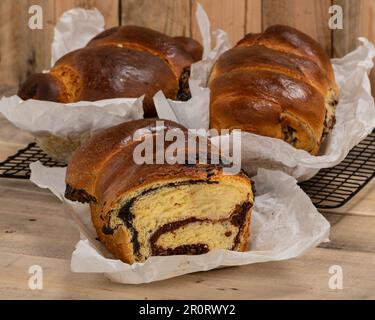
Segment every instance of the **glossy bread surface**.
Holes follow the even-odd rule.
[[[298,30],[285,26],[277,25],[269,28],[262,34],[248,34],[233,48],[224,53],[214,66],[209,78],[208,86],[211,90],[210,115],[210,126],[216,129],[239,129],[261,135],[282,139],[299,149],[305,150],[314,155],[318,153],[320,145],[324,137],[333,126],[338,93],[330,60],[318,43]]]
[[[250,219],[250,212],[253,201],[252,187],[249,177],[242,171],[235,175],[224,175],[222,164],[196,164],[178,163],[174,164],[162,163],[137,164],[134,160],[133,153],[143,140],[134,140],[134,135],[137,130],[155,139],[157,134],[178,128],[186,135],[188,130],[177,124],[166,120],[162,126],[154,119],[143,119],[122,124],[105,130],[97,134],[76,150],[68,165],[66,177],[66,197],[71,200],[90,203],[92,221],[100,239],[115,256],[127,263],[142,262],[151,255],[194,254],[201,254],[217,248],[241,251],[247,250]],[[164,148],[168,147],[172,142],[164,141]],[[187,157],[188,151],[185,145],[182,150]],[[153,156],[157,155],[154,148]],[[194,152],[194,158],[198,155]]]
[[[106,30],[94,37],[84,48],[68,53],[56,62],[49,73],[33,75],[19,88],[18,95],[23,99],[31,99],[46,100],[66,103],[86,100],[93,101],[102,99],[127,97],[134,98],[145,94],[144,107],[145,117],[151,117],[156,115],[152,97],[161,89],[168,98],[177,99],[179,91],[182,87],[186,87],[190,65],[201,58],[202,52],[202,46],[194,40],[186,37],[178,37],[174,38],[150,29],[136,26],[121,26]]]

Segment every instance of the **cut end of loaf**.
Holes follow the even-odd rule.
[[[74,102],[78,101],[81,95],[83,88],[83,83],[82,79],[80,75],[77,71],[70,67],[66,65],[61,63],[62,64],[57,65],[52,69],[50,73],[61,81],[63,89],[61,94],[63,95],[62,100],[66,102]]]
[[[95,203],[96,201],[95,197],[89,194],[84,190],[82,189],[78,189],[74,188],[68,184],[66,186],[64,197],[72,201],[77,201],[83,203]]]
[[[205,253],[214,249],[224,249],[242,251],[247,248],[250,212],[253,201],[253,196],[249,179],[241,179],[237,178],[232,179],[204,180],[185,180],[152,184],[142,189],[138,189],[136,193],[122,195],[116,207],[111,210],[108,220],[104,219],[100,232],[102,242],[107,243],[108,236],[117,239],[121,243],[126,237],[131,244],[132,250],[124,254],[120,245],[114,250],[117,257],[128,263],[137,262],[144,262],[149,256],[157,256],[186,254],[190,255]],[[126,228],[127,234],[124,238],[117,235],[124,233]]]
[[[61,87],[60,82],[56,77],[50,74],[41,73],[37,73],[29,77],[20,87],[17,94],[21,99],[25,100],[32,99],[50,101],[61,102],[65,102],[64,97],[64,91]]]

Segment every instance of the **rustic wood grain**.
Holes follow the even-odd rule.
[[[61,204],[49,191],[38,188],[30,182],[8,179],[0,179],[0,288],[0,299],[88,299],[300,299],[375,299],[375,181],[373,181],[345,207],[339,209],[337,213],[324,213],[332,226],[330,241],[296,259],[221,269],[185,275],[180,277],[145,285],[123,285],[110,282],[101,274],[71,273],[70,268],[70,256],[79,237],[78,232],[66,217]],[[61,11],[50,0],[29,1],[34,4],[46,5],[44,12],[45,26],[50,31],[32,31],[25,29],[23,19],[27,18],[27,10],[18,1],[0,0],[0,92],[12,92],[15,85],[29,73],[49,65],[49,50],[39,54],[41,48],[47,48],[56,13]],[[319,11],[324,19],[326,0],[309,2],[302,0],[276,1],[263,0],[263,9],[267,21],[262,21],[263,27],[273,23],[270,17],[274,16],[279,22],[292,24],[303,29],[318,39],[326,37],[323,29],[327,24],[318,23]],[[209,10],[220,11],[218,20],[213,22],[219,26],[226,15],[236,22],[231,32],[231,38],[239,37],[241,24],[242,31],[257,32],[259,22],[253,21],[254,26],[249,26],[249,11],[257,11],[256,1],[241,2],[240,8],[247,8],[246,12],[225,10],[218,5]],[[32,137],[11,125],[0,116],[0,160],[28,143]],[[155,7],[149,17],[155,20],[151,23],[164,32],[190,32],[190,17],[187,24],[178,24],[176,20],[169,18],[160,22],[152,14],[164,15]],[[27,285],[29,276],[28,269],[33,264],[41,265],[44,271],[44,290],[30,290]],[[344,289],[335,291],[328,288],[328,268],[333,264],[342,266],[344,274]],[[374,31],[371,20],[361,21],[361,27],[371,39]],[[134,1],[126,1],[129,6],[133,5],[134,21],[139,21],[142,10],[138,11]],[[172,16],[177,16],[181,9],[175,9],[180,6],[186,9],[186,4],[172,4]],[[362,13],[370,2],[366,0],[359,6]],[[293,5],[298,5],[303,2],[306,6],[298,11]],[[373,4],[371,0],[369,16],[373,14]],[[19,19],[14,19],[11,12],[17,12]],[[350,38],[347,45],[341,52],[350,48]]]
[[[61,204],[49,191],[37,188],[31,182],[8,179],[0,179],[0,241],[2,245],[0,249],[0,298],[21,298],[38,299],[42,298],[79,299],[91,298],[116,299],[283,299],[341,299],[345,298],[364,299],[375,298],[374,288],[375,284],[375,217],[346,214],[326,214],[332,225],[331,242],[325,243],[301,257],[292,260],[234,267],[186,275],[176,278],[144,285],[123,285],[112,283],[100,274],[80,274],[70,272],[70,257],[78,237],[78,232],[67,220]],[[28,274],[27,270],[33,263],[42,266],[44,273],[44,290],[32,290],[27,289]],[[344,273],[344,289],[335,291],[328,288],[329,270],[330,265],[341,265]],[[368,211],[372,212],[374,207],[369,203]]]
[[[325,214],[326,217],[331,224],[330,242],[320,244],[320,248],[326,248],[330,249],[343,250],[355,252],[364,252],[373,253],[375,258],[375,215],[363,215],[353,214],[349,211],[342,214],[337,214],[333,213]],[[368,211],[370,211],[374,214],[373,210],[368,207]],[[373,190],[374,194],[375,190]]]
[[[107,27],[118,25],[119,19],[119,5],[118,0],[103,1],[95,0],[57,0],[53,1],[49,0],[27,0],[23,1],[3,0],[0,3],[0,44],[0,91],[5,91],[5,88],[18,87],[30,74],[50,68],[50,61],[51,45],[53,37],[53,29],[57,21],[63,12],[74,7],[79,6],[86,8],[97,7],[103,14],[107,22]],[[31,5],[40,5],[43,10],[43,30],[32,30],[28,27],[29,15],[28,10]]]
[[[190,22],[190,0],[181,0],[177,1],[173,0],[156,0],[152,1],[146,0],[121,0],[121,25],[138,25],[154,29],[172,36],[190,36],[191,31]]]
[[[262,0],[246,0],[245,7],[246,5],[246,12],[245,29],[245,33],[257,33],[262,31]]]
[[[13,95],[17,93],[17,87],[16,87],[13,85],[4,85],[0,86],[0,98],[4,96],[9,96]]]
[[[262,19],[263,29],[275,24],[283,24],[295,27],[306,33],[319,42],[328,54],[331,55],[331,31],[328,26],[329,14],[329,8],[331,4],[331,0],[321,0],[317,1],[305,0],[262,0]]]
[[[343,12],[343,29],[341,30],[338,29],[333,31],[333,57],[341,57],[350,51],[354,49],[357,45],[357,38],[360,32],[360,19],[361,0],[357,1],[338,0],[334,0],[333,4],[342,6]]]
[[[318,248],[299,258],[287,261],[273,262],[214,270],[186,275],[149,284],[131,285],[112,283],[101,274],[70,273],[70,263],[68,259],[64,259],[0,252],[0,298],[6,299],[152,299],[288,299],[374,299],[375,273],[375,266],[374,255],[369,253],[322,249]],[[43,267],[43,290],[30,290],[27,286],[29,275],[28,268],[35,264]],[[339,265],[343,268],[344,284],[343,290],[331,290],[328,286],[329,275],[328,270],[331,265]]]
[[[219,28],[227,32],[231,43],[233,45],[245,35],[245,19],[247,14],[245,10],[246,4],[246,0],[217,0],[213,1],[209,0],[198,0],[205,10],[210,20],[211,26],[211,30],[213,31]],[[195,17],[196,1],[192,1],[192,37],[201,42],[201,38],[199,30]]]
[[[371,89],[372,95],[374,98],[375,94],[375,68],[372,68],[371,72],[370,73],[369,77],[371,84]]]
[[[370,41],[375,42],[375,23],[374,25],[375,19],[375,1],[373,0],[360,0],[361,7],[360,8],[360,32],[359,36],[363,36],[367,37]]]
[[[338,29],[333,31],[333,55],[336,57],[341,57],[354,49],[358,46],[358,42],[357,37],[362,36],[366,37],[371,41],[375,42],[375,26],[374,22],[375,14],[375,0],[359,0],[355,1],[347,0],[334,0],[333,3],[342,7],[344,16],[343,17],[343,30]]]
[[[17,87],[21,83],[32,73],[48,68],[50,65],[50,44],[53,34],[54,12],[54,2],[47,0],[28,0],[24,1],[2,0],[0,4],[0,88],[11,87]],[[43,9],[43,30],[32,30],[28,28],[29,15],[28,10],[31,5],[40,5]]]

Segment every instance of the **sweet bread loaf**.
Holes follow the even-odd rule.
[[[211,90],[210,115],[210,124],[213,129],[239,129],[261,135],[282,139],[299,149],[305,150],[316,156],[322,141],[335,123],[335,109],[338,97],[338,91],[330,59],[318,43],[305,34],[291,27],[279,25],[269,27],[261,34],[248,34],[233,48],[224,53],[215,64],[210,75],[208,85]]]
[[[164,126],[156,131],[156,119],[143,119],[129,122],[107,129],[95,135],[77,149],[68,164],[66,178],[66,198],[75,201],[90,203],[92,220],[100,239],[114,256],[127,263],[142,262],[151,256],[187,254],[201,254],[217,248],[241,251],[246,251],[249,233],[250,213],[253,202],[252,186],[249,177],[242,171],[235,175],[226,175],[223,171],[223,164],[136,164],[133,159],[133,151],[142,142],[133,140],[134,133],[139,130],[152,132],[153,139],[160,130],[165,131],[176,128],[187,134],[187,130],[179,125],[170,121],[164,121]],[[171,142],[165,142],[165,150]]]
[[[156,112],[153,103],[152,98],[157,91],[162,90],[168,98],[185,100],[189,98],[188,86],[189,68],[192,63],[200,59],[202,54],[202,46],[192,39],[184,37],[173,38],[161,33],[147,28],[135,26],[121,26],[106,30],[94,37],[84,48],[68,53],[58,60],[48,73],[44,74],[40,73],[30,76],[20,88],[17,94],[23,99],[34,99],[61,102],[65,103],[81,101],[92,101],[111,98],[138,97],[145,94],[144,107],[145,117],[155,116]]]

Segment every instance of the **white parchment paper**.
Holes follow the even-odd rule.
[[[83,47],[94,37],[101,32],[104,31],[104,27],[105,23],[103,15],[96,9],[89,10],[80,8],[74,8],[63,13],[56,25],[54,29],[54,37],[51,50],[51,67],[60,58],[64,55],[70,52]]]
[[[357,49],[340,59],[332,59],[336,79],[340,88],[340,95],[336,115],[336,123],[332,131],[328,136],[322,146],[318,156],[313,156],[303,150],[298,150],[281,140],[243,132],[241,137],[242,147],[242,166],[249,174],[253,175],[259,167],[284,171],[301,181],[311,178],[322,168],[333,167],[342,161],[351,149],[375,129],[375,110],[368,73],[373,66],[373,59],[375,55],[374,45],[364,38],[359,38],[360,45]],[[190,83],[192,89],[192,100],[185,102],[173,101],[167,98],[160,92],[155,96],[154,100],[159,117],[176,121],[189,128],[195,129],[200,128],[209,129],[209,90],[206,86],[210,71],[220,55],[231,47],[225,32],[219,30],[214,32],[216,39],[216,47],[210,51],[210,40],[205,40],[205,53],[202,61],[193,64],[191,68],[192,72]],[[210,23],[202,8],[198,6],[196,16],[202,35],[209,38],[210,32]],[[213,142],[219,141],[213,138]],[[195,103],[199,100],[199,105]]]
[[[246,252],[237,252],[226,250],[215,250],[203,255],[191,256],[185,255],[157,257],[151,257],[144,263],[137,263],[130,265],[113,258],[96,238],[96,233],[92,224],[88,205],[72,202],[64,198],[65,184],[65,168],[46,168],[38,162],[31,164],[31,181],[42,188],[49,188],[63,203],[66,212],[73,223],[80,230],[81,238],[72,254],[71,269],[75,272],[86,272],[103,273],[114,282],[136,284],[157,281],[193,272],[210,270],[222,266],[230,266],[289,259],[300,255],[317,245],[328,237],[330,228],[328,221],[318,212],[307,195],[299,187],[295,179],[282,172],[260,169],[254,179],[256,188],[255,204],[252,210],[250,250]]]
[[[16,96],[4,97],[0,100],[0,112],[11,122],[16,126],[33,134],[42,148],[55,159],[66,162],[74,149],[96,131],[127,121],[143,118],[143,96],[138,98],[124,98],[108,99],[91,102],[83,101],[76,103],[59,103],[29,99],[25,101]],[[71,51],[85,46],[89,40],[99,33],[104,30],[104,18],[97,9],[89,10],[77,8],[65,12],[61,17],[54,30],[54,37],[51,50],[51,65],[62,56]]]

